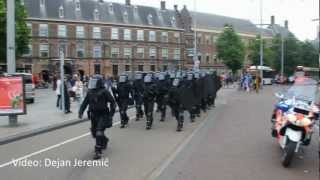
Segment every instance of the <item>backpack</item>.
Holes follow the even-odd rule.
[[[90,97],[89,100],[89,106],[91,111],[96,112],[102,111],[106,111],[108,110],[107,107],[107,100],[105,96],[104,98],[104,89],[100,89],[102,90],[95,91],[91,91],[91,93],[89,97]]]

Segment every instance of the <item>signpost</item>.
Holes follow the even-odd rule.
[[[13,126],[17,125],[17,115],[19,115],[26,114],[25,97],[25,93],[23,76],[1,76],[0,79],[0,116],[9,116],[9,126]]]

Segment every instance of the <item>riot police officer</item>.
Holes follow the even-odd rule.
[[[127,114],[127,110],[129,105],[133,105],[132,92],[132,87],[130,83],[128,81],[128,76],[124,74],[119,76],[119,81],[116,87],[112,87],[112,91],[118,105],[120,114],[121,122],[120,128],[124,128],[127,126],[129,119],[128,115]]]
[[[112,125],[112,119],[115,112],[115,103],[114,99],[108,90],[105,89],[103,79],[102,81],[102,76],[98,75],[94,75],[94,76],[90,78],[88,86],[89,91],[83,101],[79,110],[79,118],[81,119],[86,108],[89,104],[88,113],[88,117],[91,121],[91,130],[92,136],[96,139],[94,159],[101,159],[102,150],[107,148],[107,146],[109,139],[105,136],[104,132],[106,128],[110,128]],[[108,103],[110,104],[108,108]]]
[[[164,73],[160,73],[158,76],[158,80],[156,84],[157,92],[156,100],[159,110],[161,113],[161,117],[160,121],[164,121],[165,119],[166,113],[166,109],[168,97],[168,93],[169,87],[168,81],[167,81]]]
[[[189,111],[190,117],[190,121],[193,122],[195,121],[196,113],[196,95],[197,97],[195,90],[194,74],[192,72],[188,72],[190,73],[187,73],[187,79],[185,83],[185,87],[186,89],[190,89],[191,93],[191,95],[187,98],[189,98],[189,102],[187,110]]]
[[[196,116],[199,117],[200,117],[201,109],[201,101],[202,87],[200,78],[200,74],[199,72],[195,72],[194,75],[195,80],[194,81],[195,88],[194,95],[196,97],[195,112]]]
[[[144,78],[145,87],[144,90],[143,94],[144,108],[147,121],[146,124],[146,128],[147,130],[151,129],[153,121],[153,113],[155,100],[157,92],[156,91],[156,87],[154,83],[152,81],[152,76],[151,74],[147,74]]]
[[[139,121],[141,117],[142,119],[143,117],[143,112],[142,108],[143,100],[143,93],[144,89],[143,74],[141,72],[137,72],[135,75],[135,79],[133,83],[133,91],[136,110],[136,121]]]
[[[181,101],[180,90],[180,79],[176,78],[175,78],[172,84],[172,86],[169,91],[169,104],[177,121],[177,127],[176,131],[181,131],[183,127],[183,123],[184,119],[183,112],[184,112],[183,107]]]

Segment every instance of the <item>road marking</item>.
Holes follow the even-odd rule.
[[[186,148],[186,147],[190,142],[192,139],[206,123],[208,121],[209,117],[209,116],[207,113],[206,116],[204,119],[198,126],[178,147],[164,162],[161,166],[155,169],[146,179],[147,180],[154,180],[158,178],[164,171],[175,159],[182,150]]]
[[[13,159],[13,160],[0,165],[0,169],[1,168],[14,164],[14,163],[31,157],[42,153],[56,148],[71,142],[78,140],[82,138],[90,135],[91,133],[89,132],[84,134],[83,134],[79,136],[66,140],[62,142],[48,147],[35,152],[29,154],[18,158]],[[114,126],[120,124],[120,121],[116,121],[118,122],[113,123]],[[130,120],[135,119],[134,117],[130,117]]]

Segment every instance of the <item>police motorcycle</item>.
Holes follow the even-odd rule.
[[[317,92],[317,85],[315,81],[307,78],[303,78],[298,81],[296,80],[295,84],[291,87],[290,87],[286,93],[276,93],[275,96],[280,100],[276,103],[271,122],[273,123],[272,130],[272,136],[276,139],[280,146],[283,151],[282,159],[281,159],[283,167],[289,167],[295,154],[301,150],[302,146],[307,146],[310,144],[314,126],[316,121],[319,117],[319,107],[316,106],[315,101],[316,96]]]

